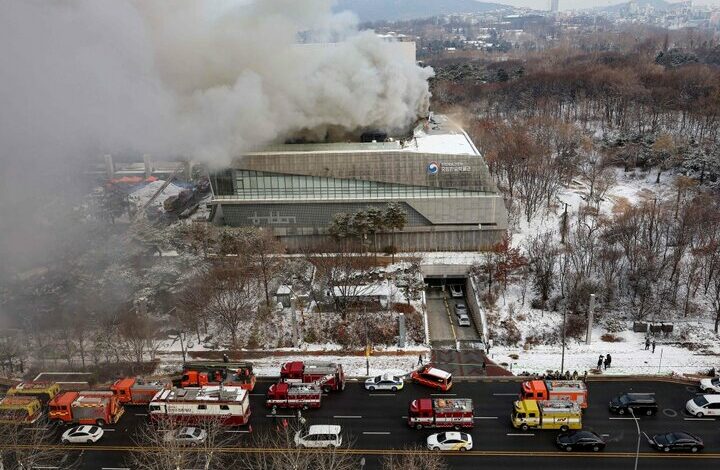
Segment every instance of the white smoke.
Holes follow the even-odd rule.
[[[367,31],[358,31],[353,15],[331,13],[331,0],[262,0],[242,2],[221,10],[199,0],[162,1],[96,0],[4,0],[0,17],[0,49],[4,62],[0,72],[0,144],[3,154],[23,160],[28,152],[60,159],[73,155],[128,152],[151,153],[157,158],[180,155],[219,165],[246,150],[306,129],[322,134],[325,128],[339,127],[351,131],[373,128],[402,129],[427,110],[429,99],[427,80],[432,72],[399,55],[391,45]],[[298,46],[299,38],[306,42],[334,42],[324,47]]]

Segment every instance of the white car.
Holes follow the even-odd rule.
[[[462,298],[463,294],[462,289],[460,285],[450,285],[449,288],[451,295],[451,297],[456,298]]]
[[[720,393],[720,377],[716,377],[710,378],[700,380],[699,388],[704,392],[716,393]]]
[[[388,373],[369,378],[365,381],[365,388],[370,391],[379,390],[389,390],[394,392],[402,389],[404,385],[404,382],[402,378]]]
[[[686,403],[686,410],[692,415],[699,418],[705,416],[716,416],[720,415],[720,395],[698,395]]]
[[[95,443],[103,437],[104,433],[103,429],[97,426],[84,425],[69,429],[62,434],[61,441],[63,444],[76,443]]]
[[[467,308],[465,303],[461,301],[457,301],[454,307],[455,313],[457,316],[464,315],[462,314],[467,315]]]
[[[469,434],[461,432],[444,432],[433,434],[427,437],[427,448],[430,450],[455,451],[454,450],[464,451],[471,450],[473,446],[473,442],[472,438]]]
[[[306,431],[301,430],[295,433],[294,440],[296,446],[302,448],[314,448],[339,447],[342,445],[341,426],[337,425],[312,425]]]
[[[457,317],[458,325],[462,327],[468,326],[468,327],[472,325],[469,318],[466,314],[462,314]]]
[[[183,446],[191,446],[193,447],[199,445],[204,444],[207,438],[207,432],[201,428],[193,427],[184,427],[177,430],[168,431],[164,436],[164,441],[168,443],[174,443]]]

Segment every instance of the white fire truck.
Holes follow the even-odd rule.
[[[321,405],[322,391],[319,385],[314,383],[279,382],[270,386],[267,393],[266,406],[269,408],[275,407],[284,408],[300,408],[304,409],[313,408],[319,408]]]
[[[417,429],[428,428],[447,428],[451,427],[457,430],[464,428],[471,428],[474,424],[473,404],[471,399],[461,398],[421,398],[410,402],[408,417],[408,425]]]
[[[207,386],[199,388],[176,388],[159,391],[150,402],[149,407],[150,416],[153,421],[168,419],[185,424],[201,423],[204,421],[218,419],[222,424],[230,426],[238,426],[247,424],[251,415],[248,391],[238,386]]]

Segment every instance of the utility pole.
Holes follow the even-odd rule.
[[[592,332],[594,316],[595,300],[595,294],[590,294],[590,299],[588,311],[588,322],[586,338],[586,345],[590,345],[592,338]]]
[[[637,470],[638,466],[639,454],[641,437],[641,433],[638,420],[635,416],[632,408],[629,408],[629,411],[632,417],[635,422],[637,429],[638,436],[637,441],[635,461],[634,466],[634,470]]]
[[[562,339],[562,350],[561,365],[560,374],[562,375],[564,372],[565,350],[566,336],[566,322],[567,310],[565,300],[563,300],[563,316]]]

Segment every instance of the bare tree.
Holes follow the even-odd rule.
[[[41,418],[30,427],[23,422],[0,424],[0,470],[29,470],[39,468],[51,468],[74,469],[79,467],[79,459],[69,452],[58,446],[53,433],[47,432],[46,428],[48,424],[46,418]]]
[[[253,229],[246,233],[246,238],[245,242],[248,255],[260,275],[260,279],[264,290],[266,306],[270,308],[270,302],[269,285],[273,278],[282,270],[286,260],[281,255],[285,250],[284,245],[270,230],[264,229]]]
[[[397,453],[391,451],[384,456],[381,461],[381,466],[382,470],[393,470],[397,469],[410,470],[446,470],[448,467],[443,457],[437,452],[430,451],[420,446],[410,446]]]

